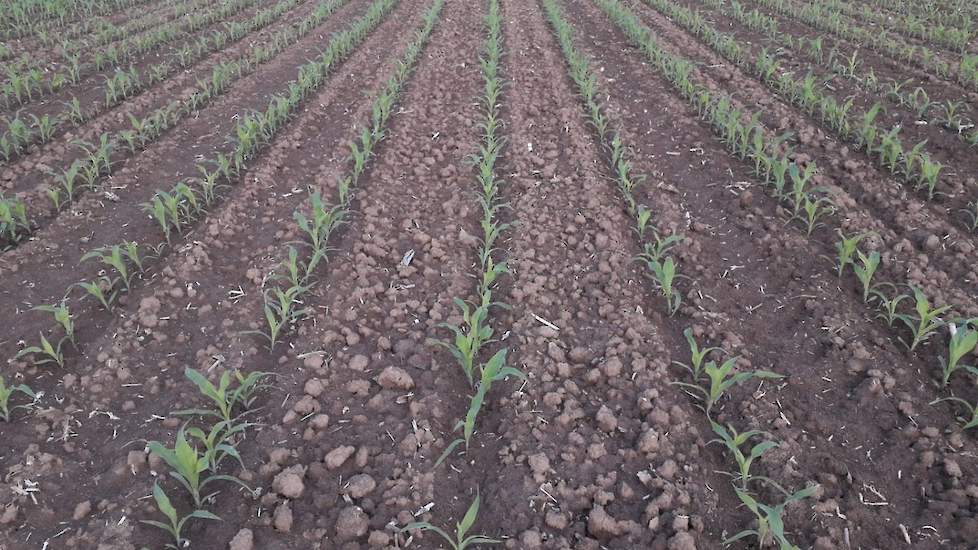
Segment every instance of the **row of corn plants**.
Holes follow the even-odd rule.
[[[942,19],[911,14],[900,14],[884,13],[871,6],[865,5],[857,6],[843,0],[825,0],[824,6],[849,17],[858,18],[882,28],[895,30],[902,35],[935,43],[960,53],[968,51],[971,41],[978,35],[972,19],[960,16]],[[970,26],[967,21],[971,21]]]
[[[815,185],[814,179],[817,169],[815,162],[800,164],[791,160],[792,152],[788,144],[789,134],[774,136],[760,121],[760,113],[740,108],[731,96],[721,91],[712,91],[693,80],[696,65],[690,60],[669,54],[658,43],[652,32],[637,19],[632,12],[618,3],[598,1],[601,6],[625,32],[632,42],[638,45],[655,66],[697,110],[700,117],[709,122],[728,149],[740,159],[748,161],[758,179],[769,186],[770,192],[785,205],[793,221],[799,223],[810,235],[826,217],[834,214],[834,207],[825,190]]]
[[[973,91],[978,90],[978,54],[965,53],[961,55],[956,66],[940,58],[933,50],[921,45],[906,44],[905,40],[892,37],[888,33],[873,29],[868,29],[855,24],[818,3],[805,3],[800,5],[791,0],[756,0],[757,2],[783,16],[800,20],[816,28],[857,44],[863,45],[895,60],[910,63],[943,79],[954,79],[963,86]]]
[[[718,348],[700,349],[688,328],[685,333],[693,357],[688,365],[680,363],[691,373],[690,382],[675,382],[699,401],[717,437],[713,442],[723,445],[736,466],[729,474],[733,481],[733,490],[744,505],[754,513],[755,527],[743,530],[725,539],[725,545],[753,535],[761,548],[775,542],[782,548],[795,548],[785,533],[784,510],[790,504],[812,496],[819,489],[814,483],[794,492],[785,489],[771,478],[750,472],[752,465],[766,453],[778,445],[766,431],[752,430],[740,433],[731,425],[721,425],[713,419],[713,410],[734,387],[750,380],[778,379],[783,376],[767,370],[740,371],[736,367],[738,357],[729,357],[719,365],[706,358]],[[614,174],[625,206],[631,217],[644,250],[637,259],[648,267],[657,288],[662,289],[662,283],[652,261],[650,249],[655,249],[663,239],[658,236],[650,209],[642,205],[637,206],[632,184],[642,180],[625,157],[627,149],[617,131],[611,129],[612,123],[595,90],[597,80],[588,57],[576,49],[573,43],[573,31],[554,0],[543,0],[545,11],[558,39],[571,75],[580,93],[584,112],[606,150],[605,160]],[[775,503],[769,505],[760,499],[764,489],[774,490],[779,497]],[[611,11],[624,9],[616,3],[605,5]],[[670,302],[666,307],[671,315],[677,312]],[[759,436],[764,440],[755,444],[751,440]],[[650,227],[655,243],[647,238]],[[675,243],[683,237],[674,234]]]
[[[32,144],[43,144],[52,140],[59,132],[68,128],[80,126],[153,85],[163,82],[172,75],[190,66],[207,55],[241,39],[273,23],[298,4],[300,0],[282,0],[275,5],[259,12],[247,22],[227,26],[224,31],[215,31],[200,43],[192,47],[188,54],[177,62],[164,61],[149,67],[141,74],[134,68],[127,71],[117,71],[105,80],[105,102],[85,110],[76,97],[64,104],[65,108],[60,115],[36,117],[32,115],[32,122],[26,123],[17,116],[7,120],[7,130],[0,137],[0,154],[5,162],[25,153]],[[302,22],[299,29],[288,28],[274,35],[270,40],[274,46],[283,45],[295,37],[310,29],[308,21],[315,20],[315,15],[322,13],[322,6]],[[236,72],[228,62],[217,66],[211,79],[220,83],[231,78],[231,73]],[[251,51],[252,63],[259,63],[261,57],[253,46]],[[134,118],[134,131],[138,129]],[[208,82],[198,80],[198,84]],[[198,104],[201,96],[197,95]]]
[[[809,115],[817,117],[838,135],[863,150],[893,174],[901,177],[918,189],[925,190],[929,199],[934,199],[944,165],[934,160],[925,149],[926,140],[908,148],[901,140],[899,125],[887,130],[877,125],[876,120],[882,110],[879,102],[863,113],[855,110],[852,98],[841,103],[811,71],[799,79],[792,72],[782,70],[776,57],[765,50],[755,59],[751,59],[751,52],[733,36],[718,31],[703,14],[667,0],[645,0],[645,2],[706,42],[712,49],[744,70],[754,75],[779,96],[804,110]]]
[[[481,359],[493,341],[492,313],[495,309],[509,307],[493,299],[493,291],[501,276],[509,273],[505,260],[500,260],[501,252],[496,245],[511,225],[500,220],[499,215],[505,207],[501,195],[502,182],[497,175],[496,164],[503,151],[505,140],[501,135],[500,102],[505,83],[500,71],[503,49],[499,0],[488,0],[488,11],[485,20],[487,31],[483,55],[480,60],[484,85],[480,100],[482,140],[479,151],[473,159],[476,171],[477,198],[482,210],[482,234],[477,252],[479,270],[476,274],[478,283],[476,300],[469,302],[457,297],[453,301],[463,317],[463,324],[442,323],[442,327],[451,331],[453,339],[436,342],[449,350],[462,369],[468,383],[473,390],[465,417],[457,422],[455,429],[463,434],[449,444],[435,463],[436,468],[457,448],[464,443],[467,450],[474,435],[479,414],[494,384],[510,377],[525,380],[525,375],[517,369],[506,365],[507,348],[498,349],[486,362]],[[399,531],[429,531],[439,535],[453,550],[463,550],[477,544],[496,544],[502,542],[484,535],[468,533],[478,519],[481,498],[477,488],[476,495],[452,534],[427,521],[411,522]]]
[[[178,429],[172,447],[161,441],[148,441],[145,451],[160,458],[167,468],[167,472],[154,472],[158,478],[153,484],[152,496],[165,521],[142,519],[142,523],[155,527],[167,533],[172,541],[166,544],[167,548],[179,549],[188,547],[190,542],[184,535],[185,525],[192,520],[221,520],[210,509],[216,508],[219,491],[214,489],[219,482],[229,483],[239,486],[254,497],[260,495],[260,490],[251,488],[242,479],[224,472],[237,465],[244,469],[244,463],[237,448],[254,424],[246,419],[257,396],[269,374],[261,372],[252,372],[248,374],[223,372],[216,385],[203,374],[188,367],[184,374],[207,403],[206,407],[174,411],[170,415],[190,418]],[[171,478],[180,491],[187,493],[180,499],[192,501],[192,512],[181,513],[161,483]]]
[[[167,241],[152,249],[158,258],[169,243],[173,232],[181,233],[207,213],[220,200],[219,187],[233,184],[242,173],[246,165],[281,129],[305,97],[322,84],[329,73],[352,53],[393,8],[396,0],[375,0],[364,15],[345,30],[335,35],[321,55],[300,68],[298,78],[288,84],[284,95],[273,95],[265,112],[250,113],[239,120],[234,133],[227,138],[235,145],[230,154],[216,153],[216,158],[199,161],[197,168],[203,177],[180,182],[167,190],[158,190],[143,207],[162,229]],[[41,333],[39,345],[25,347],[16,358],[31,357],[35,365],[52,362],[64,365],[63,343],[74,341],[72,315],[68,312],[67,297],[75,287],[81,288],[87,296],[94,297],[106,310],[112,306],[111,296],[129,289],[134,274],[144,268],[142,247],[134,243],[124,243],[115,247],[95,249],[83,256],[83,261],[95,259],[112,268],[118,277],[105,276],[95,281],[84,281],[66,290],[66,299],[58,307],[64,310],[57,319],[64,336],[54,344]]]
[[[63,104],[64,108],[59,115],[29,115],[31,120],[26,124],[17,114],[13,119],[7,119],[7,129],[0,138],[0,154],[5,162],[25,153],[33,143],[42,144],[51,141],[60,131],[72,126],[79,126],[146,89],[165,80],[177,72],[187,68],[210,53],[218,50],[274,22],[302,0],[284,0],[271,7],[258,12],[249,21],[226,24],[224,30],[217,30],[200,38],[193,45],[187,44],[170,59],[146,67],[141,74],[134,66],[126,70],[120,68],[103,77],[104,103],[94,105],[86,110],[75,97]],[[71,83],[78,83],[80,77],[76,63],[70,73]]]
[[[206,7],[206,0],[182,0],[163,9],[145,12],[129,18],[117,25],[105,18],[96,18],[77,21],[54,32],[43,29],[36,33],[33,37],[21,39],[16,43],[4,44],[5,50],[0,47],[0,60],[14,59],[22,65],[41,61],[35,58],[30,48],[39,46],[51,49],[54,54],[60,53],[64,58],[68,52],[78,52],[86,48],[97,48],[167,23],[191,11]]]
[[[978,147],[978,131],[973,120],[962,113],[966,107],[965,102],[948,100],[943,102],[932,100],[925,90],[919,86],[912,90],[906,89],[911,80],[898,81],[894,79],[877,76],[873,67],[864,67],[857,50],[853,50],[851,55],[842,54],[836,45],[826,55],[822,35],[815,38],[797,37],[780,31],[778,21],[756,9],[748,10],[738,0],[731,0],[728,4],[720,0],[702,0],[706,5],[736,19],[750,29],[761,33],[779,45],[782,50],[773,54],[763,49],[760,57],[776,57],[790,50],[824,67],[852,82],[863,91],[883,98],[890,103],[906,108],[914,114],[916,120],[923,120],[946,131],[971,147]]]
[[[307,34],[337,10],[347,0],[324,0],[311,14],[297,25],[284,28],[271,37],[267,44],[255,44],[248,53],[234,60],[216,65],[207,80],[198,80],[198,88],[185,100],[172,102],[140,119],[130,116],[131,128],[111,134],[103,133],[95,144],[76,139],[72,144],[82,152],[82,156],[60,171],[50,172],[53,182],[45,191],[55,211],[70,207],[80,194],[98,187],[101,177],[110,175],[114,161],[121,154],[131,154],[150,145],[166,131],[228,90],[239,79],[254,72],[259,65],[266,62]],[[230,177],[230,160],[220,155],[214,162],[214,169],[199,167],[202,175],[200,193],[206,197],[212,197],[221,176]],[[158,202],[171,207],[164,213],[160,210],[154,211],[154,217],[160,223],[168,217],[174,225],[179,217],[179,210],[176,206],[178,196],[187,196],[188,188],[186,184],[175,187]],[[8,236],[8,244],[15,244],[31,231],[30,217],[19,200],[13,212],[21,214],[10,227],[17,230]],[[169,237],[169,225],[165,230]]]
[[[69,84],[76,84],[90,71],[100,71],[113,67],[118,67],[128,61],[157,47],[224,20],[255,4],[258,0],[234,0],[216,9],[189,14],[180,20],[156,27],[150,32],[125,41],[92,51],[83,50],[89,59],[82,59],[80,51],[69,50],[64,52],[65,67],[61,71],[49,72],[37,67],[7,67],[7,79],[2,88],[4,100],[8,108],[14,105],[21,105],[62,89]],[[106,76],[107,86],[115,76]],[[221,32],[219,36],[226,36],[228,32]],[[234,25],[229,25],[228,30],[233,30]]]
[[[43,32],[52,33],[69,24],[79,20],[88,20],[114,12],[140,5],[149,0],[11,0],[0,5],[0,32],[6,38],[22,37]]]
[[[0,33],[6,38],[17,38],[40,32],[52,32],[77,20],[91,19],[144,3],[149,0],[85,0],[81,1],[71,0],[11,0],[0,5]]]
[[[931,21],[943,25],[963,27],[969,27],[978,15],[978,10],[967,0],[918,1],[906,0],[871,0],[867,3],[883,13],[889,13],[897,16],[912,15],[926,21]]]
[[[478,416],[493,385],[507,377],[526,378],[518,369],[506,365],[508,348],[500,348],[487,360],[483,359],[495,333],[492,323],[494,311],[509,306],[493,298],[493,293],[501,278],[510,271],[497,245],[512,225],[501,220],[500,215],[505,207],[501,194],[502,181],[497,174],[496,166],[505,145],[505,140],[500,134],[500,100],[504,84],[499,70],[502,53],[501,19],[497,1],[490,1],[486,21],[488,29],[481,65],[484,84],[480,105],[482,112],[482,143],[473,160],[476,169],[477,197],[483,214],[480,222],[481,234],[477,253],[477,286],[475,299],[470,302],[456,296],[453,301],[462,320],[459,324],[442,322],[441,326],[451,332],[452,338],[436,342],[448,350],[460,366],[470,387],[474,390],[466,415],[454,428],[463,434],[447,446],[436,464],[440,463],[462,444],[468,449],[475,431]]]
[[[701,116],[709,122],[731,152],[749,163],[758,179],[772,186],[772,193],[778,199],[789,204],[797,217],[797,205],[801,204],[803,225],[810,236],[819,216],[817,211],[812,215],[809,201],[793,198],[794,192],[784,193],[787,185],[779,181],[787,175],[793,188],[805,189],[816,170],[814,163],[803,168],[788,159],[788,153],[776,153],[784,156],[765,157],[764,148],[782,149],[784,136],[768,141],[765,130],[757,121],[757,115],[737,111],[731,116],[731,98],[721,92],[711,92],[701,85],[693,83],[690,78],[694,65],[687,60],[673,56],[661,49],[651,31],[641,23],[635,15],[616,0],[595,0],[608,15],[645,54],[667,79],[675,85],[683,97],[697,108]],[[950,307],[932,304],[923,290],[914,286],[879,281],[876,277],[882,258],[878,251],[859,251],[858,244],[868,235],[848,236],[841,234],[835,248],[838,252],[837,269],[840,278],[849,267],[860,282],[864,302],[877,308],[880,320],[885,320],[890,327],[906,327],[908,337],[897,337],[911,353],[937,335],[944,327],[953,332],[959,327],[974,325],[974,320],[953,318],[950,314]],[[948,357],[964,357],[975,350],[975,346],[963,346],[951,338]],[[813,201],[828,201],[824,196]],[[900,289],[908,289],[908,293],[902,293]]]
[[[385,138],[385,131],[394,106],[409,75],[424,48],[442,9],[445,0],[436,0],[424,15],[422,27],[416,32],[404,55],[397,65],[394,73],[380,89],[372,105],[370,125],[362,130],[358,138],[349,144],[351,170],[337,182],[338,195],[334,206],[328,208],[317,191],[311,195],[307,213],[296,211],[293,218],[306,238],[310,253],[302,254],[293,246],[288,246],[287,257],[266,280],[279,283],[263,291],[265,329],[256,332],[266,340],[272,351],[290,329],[308,313],[303,306],[303,298],[312,288],[311,279],[316,267],[325,260],[328,252],[327,244],[331,235],[343,222],[349,213],[354,195],[375,148]]]
[[[963,318],[955,316],[950,306],[933,304],[922,288],[911,284],[901,284],[881,280],[877,273],[882,261],[882,255],[877,250],[863,250],[859,244],[873,235],[869,233],[847,235],[839,231],[836,248],[836,269],[840,279],[849,271],[857,281],[863,301],[877,310],[876,318],[895,330],[902,330],[906,336],[897,336],[898,341],[910,352],[914,352],[923,345],[937,339],[946,331],[947,335],[946,353],[940,353],[938,359],[940,370],[936,372],[941,392],[950,392],[950,385],[953,376],[970,375],[970,381],[964,387],[974,387],[978,380],[978,369],[964,361],[973,361],[978,350],[978,318]],[[966,412],[961,421],[963,429],[978,428],[978,402],[973,404],[952,393],[935,400],[930,404],[949,403]]]

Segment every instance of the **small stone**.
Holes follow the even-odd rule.
[[[648,430],[641,435],[638,442],[638,451],[645,453],[656,453],[659,449],[659,436],[657,432],[653,430]]]
[[[286,470],[277,475],[273,481],[272,488],[275,492],[284,497],[290,499],[295,499],[300,497],[304,490],[304,484],[300,475],[290,470]]]
[[[229,544],[229,550],[253,550],[254,546],[254,537],[253,532],[249,529],[243,528],[232,538]]]
[[[350,540],[358,538],[366,534],[369,526],[368,519],[362,510],[358,507],[349,507],[340,511],[336,524],[336,532],[338,540]]]
[[[2,513],[0,513],[0,525],[3,525],[11,523],[15,521],[17,517],[20,508],[12,503],[4,508]]]
[[[92,509],[92,505],[90,501],[86,500],[77,504],[74,510],[73,516],[73,520],[78,521],[83,519],[89,515]]]
[[[329,470],[333,470],[338,468],[343,465],[350,456],[355,452],[355,448],[352,446],[341,446],[327,453],[324,458],[324,462]]]
[[[531,469],[535,474],[545,474],[549,471],[550,467],[549,459],[545,453],[539,453],[528,457],[528,462]]]
[[[325,386],[322,380],[317,378],[311,378],[305,383],[304,388],[304,392],[309,395],[313,397],[318,397],[325,391]]]
[[[369,361],[367,357],[361,354],[356,355],[350,360],[349,367],[350,368],[357,371],[365,371],[369,365]]]
[[[376,482],[369,474],[359,474],[350,478],[345,489],[346,492],[351,498],[358,499],[362,498],[371,492],[376,488]]]
[[[697,550],[695,540],[691,534],[685,531],[677,533],[668,540],[668,550]]]
[[[273,525],[275,529],[284,533],[288,533],[291,529],[293,522],[293,514],[289,505],[289,501],[284,501],[275,510],[273,518]]]
[[[610,432],[614,431],[618,425],[617,419],[612,412],[606,405],[602,405],[595,417],[596,420],[599,426],[603,431]]]
[[[384,369],[378,377],[377,381],[384,389],[391,389],[408,390],[414,387],[414,382],[411,376],[405,370],[398,367],[391,366]]]

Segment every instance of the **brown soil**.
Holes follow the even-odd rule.
[[[398,532],[409,522],[426,520],[452,531],[478,492],[482,503],[474,530],[514,549],[712,549],[754,523],[729,484],[730,463],[697,402],[675,384],[690,353],[682,331],[740,357],[738,368],[774,369],[787,379],[738,386],[714,408],[714,419],[746,429],[767,430],[779,444],[754,467],[792,490],[817,482],[816,496],[786,509],[787,533],[802,549],[971,548],[978,535],[978,444],[947,405],[930,402],[951,394],[974,400],[974,387],[963,374],[946,391],[937,384],[947,329],[912,354],[896,339],[909,334],[878,319],[852,276],[835,276],[835,233],[876,232],[865,244],[882,252],[881,280],[913,283],[961,316],[978,316],[976,237],[961,224],[954,200],[929,202],[757,81],[640,0],[623,0],[671,52],[697,61],[696,81],[730,93],[774,131],[793,131],[796,162],[815,161],[837,211],[809,236],[789,215],[592,0],[559,0],[579,50],[591,58],[601,99],[644,181],[635,197],[654,211],[658,228],[686,236],[675,253],[683,275],[684,306],[672,317],[636,257],[643,250],[630,217],[540,1],[501,0],[504,89],[500,105],[506,149],[497,167],[509,228],[495,247],[511,269],[494,294],[510,307],[492,309],[495,342],[528,378],[495,385],[479,417],[473,444],[436,465],[473,393],[449,351],[434,342],[451,336],[441,323],[462,321],[452,299],[473,296],[481,215],[471,157],[480,151],[486,2],[447,1],[360,180],[345,223],[331,236],[329,257],[302,303],[309,312],[273,351],[255,331],[264,328],[263,289],[300,234],[291,216],[317,190],[331,204],[349,167],[348,145],[371,119],[371,103],[399,63],[431,0],[402,0],[354,52],[333,71],[204,216],[152,259],[110,313],[71,291],[77,345],[66,345],[65,368],[14,357],[53,329],[50,316],[30,307],[58,302],[74,282],[96,279],[103,266],[79,260],[86,251],[127,240],[158,247],[165,238],[140,205],[157,191],[194,174],[196,161],[231,149],[228,139],[241,115],[263,108],[332,37],[366,12],[369,0],[351,0],[309,33],[139,152],[120,154],[106,193],[85,193],[67,210],[44,209],[46,170],[71,164],[73,137],[91,139],[189,94],[196,79],[309,14],[318,2],[305,1],[278,20],[4,167],[1,187],[39,213],[30,238],[0,253],[0,343],[4,378],[43,393],[33,408],[0,423],[0,550],[163,548],[169,538],[141,521],[162,519],[150,494],[159,478],[182,512],[192,506],[145,443],[172,440],[186,418],[172,413],[204,404],[183,370],[270,372],[247,418],[255,424],[238,444],[242,465],[227,470],[262,492],[258,496],[224,483],[210,508],[222,521],[190,521],[184,533],[198,549],[448,548],[433,532]],[[958,190],[974,191],[975,156],[957,138],[924,126],[916,129],[955,171]],[[721,25],[758,51],[764,40],[733,21]],[[839,94],[866,106],[875,99],[851,84],[840,83]],[[863,62],[896,79],[900,69],[867,51]],[[104,16],[117,24],[145,13],[132,9]],[[798,24],[781,21],[784,32],[812,34]],[[165,13],[169,2],[145,4],[145,12]],[[272,4],[263,1],[235,16],[245,18]],[[94,82],[74,91],[102,97]],[[906,123],[912,113],[894,108],[890,116]],[[785,60],[802,71],[808,62],[799,55]],[[946,86],[939,97],[966,97]],[[175,43],[139,61],[152,62]]]

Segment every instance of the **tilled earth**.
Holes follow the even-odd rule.
[[[502,0],[501,132],[507,143],[497,168],[508,229],[495,246],[510,268],[495,293],[508,307],[492,309],[494,334],[525,378],[496,384],[480,414],[473,444],[438,464],[473,393],[449,351],[435,342],[451,336],[441,323],[462,321],[452,299],[472,294],[482,216],[471,158],[480,152],[486,2],[447,1],[361,178],[346,221],[330,238],[330,252],[302,303],[307,313],[272,351],[256,332],[264,327],[263,290],[300,232],[291,217],[315,189],[330,201],[349,168],[348,146],[371,120],[371,102],[397,66],[431,1],[401,0],[354,52],[333,71],[204,216],[169,245],[142,207],[160,187],[194,175],[200,157],[224,149],[239,117],[264,107],[328,41],[365,12],[370,1],[348,0],[324,21],[140,151],[119,153],[105,192],[86,192],[60,213],[45,204],[50,168],[73,162],[71,140],[126,128],[129,118],[189,96],[196,79],[311,13],[317,2],[305,0],[273,23],[1,167],[0,189],[40,212],[31,237],[0,253],[0,340],[7,383],[27,383],[41,395],[30,411],[18,410],[0,428],[0,550],[162,548],[171,539],[141,520],[161,519],[150,493],[167,468],[146,442],[170,442],[187,418],[173,413],[205,404],[183,370],[271,373],[245,418],[254,424],[236,445],[242,460],[229,470],[260,494],[224,483],[210,508],[222,521],[190,521],[184,533],[194,548],[266,549],[447,548],[433,532],[398,531],[413,520],[453,527],[478,493],[482,504],[473,530],[516,549],[721,549],[726,538],[756,524],[730,485],[731,464],[697,401],[679,386],[690,351],[683,332],[739,358],[738,369],[764,368],[787,377],[738,385],[711,412],[715,421],[769,432],[779,445],[760,458],[755,470],[793,490],[818,483],[813,498],[788,506],[784,521],[795,545],[817,549],[972,548],[978,535],[978,446],[950,406],[931,402],[950,394],[974,400],[974,384],[956,378],[949,393],[936,383],[946,351],[946,329],[912,353],[864,301],[858,280],[835,275],[836,234],[874,233],[862,245],[882,253],[881,278],[912,282],[963,317],[977,316],[975,236],[958,215],[975,193],[976,150],[934,127],[909,124],[912,142],[927,139],[947,166],[947,197],[931,202],[680,25],[642,0],[622,0],[668,51],[697,61],[693,76],[711,90],[726,90],[768,128],[793,134],[795,162],[817,162],[816,182],[832,198],[836,211],[808,235],[712,130],[593,0],[558,0],[579,51],[589,57],[603,105],[644,180],[635,190],[637,201],[653,210],[659,230],[685,235],[675,252],[682,274],[683,306],[673,316],[636,258],[643,248],[607,163],[608,152],[589,121],[542,2]],[[65,345],[65,365],[36,364],[17,353],[51,330],[50,316],[31,307],[59,302],[76,281],[96,279],[104,266],[80,259],[87,251],[128,240],[159,249],[110,312],[87,300],[73,304],[77,343]],[[766,39],[705,2],[680,0],[758,49]],[[906,68],[936,97],[963,98],[970,113],[975,96]],[[901,67],[877,52],[862,58],[882,75],[899,75]],[[96,74],[62,96],[102,98]],[[803,36],[812,29],[758,4],[788,32]],[[871,106],[870,92],[842,83],[837,92]],[[163,482],[180,510],[193,509],[172,479]],[[60,94],[30,107],[41,114],[62,105]],[[898,122],[914,119],[911,111],[892,104],[887,116]],[[234,16],[243,20],[271,3],[262,0]],[[807,68],[809,60],[788,53],[785,63]],[[176,46],[136,59],[142,67]],[[166,9],[167,0],[143,7],[147,14]]]

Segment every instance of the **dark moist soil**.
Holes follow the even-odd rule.
[[[53,94],[46,95],[41,99],[23,106],[15,106],[8,112],[1,115],[13,118],[16,114],[26,123],[30,124],[34,116],[40,118],[46,115],[55,120],[67,116],[70,110],[67,104],[77,98],[83,112],[87,115],[94,112],[99,113],[112,110],[106,107],[106,80],[114,75],[117,69],[113,65],[97,71],[92,63],[83,67],[81,80],[76,84],[70,84]],[[149,77],[149,68],[164,61],[169,61],[176,69],[175,76],[193,69],[199,62],[185,69],[180,68],[176,53],[186,45],[196,43],[198,39],[209,35],[216,30],[224,30],[223,22],[216,22],[195,32],[189,32],[189,26],[171,40],[158,45],[154,49],[127,59],[121,67],[126,70],[136,68],[144,85]],[[257,2],[253,5],[243,8],[226,21],[235,21],[242,22],[253,18],[256,12],[274,4],[269,2]],[[76,131],[74,126],[69,122],[63,122],[55,133],[55,137]],[[316,4],[315,0],[307,0],[293,11],[297,11],[304,5]],[[40,148],[44,145],[31,145],[32,149]],[[167,83],[158,83],[153,87],[158,87]],[[12,159],[12,164],[17,163],[19,159]],[[6,124],[2,130],[6,131]]]
[[[916,112],[892,102],[885,102],[886,112],[876,121],[884,130],[899,125],[901,139],[907,149],[926,140],[925,150],[931,153],[932,159],[944,165],[936,199],[939,206],[948,218],[959,223],[966,221],[966,216],[959,215],[959,211],[966,208],[978,196],[975,174],[978,169],[978,148],[968,145],[952,130],[945,129],[939,123],[929,124],[918,120]],[[853,98],[853,117],[857,120],[876,103],[882,100],[878,93],[860,88],[855,82],[823,69],[813,71],[819,80],[828,79],[833,91],[823,88],[822,93],[833,96],[841,104]],[[781,45],[765,44],[765,38],[749,30],[731,17],[704,9],[696,2],[685,2],[686,7],[712,15],[711,20],[720,31],[735,36],[742,47],[751,54],[748,59],[755,59],[765,45],[773,51]],[[886,63],[878,56],[870,57],[866,51],[866,58],[860,57],[860,72],[868,72],[870,67],[881,80],[903,82],[907,78],[905,68]],[[919,86],[917,82],[912,82],[903,88],[908,94],[918,87],[924,88],[933,101],[955,100],[960,98],[960,92],[946,86]],[[792,72],[797,78],[807,74],[811,66],[806,57],[798,53],[784,54],[778,56],[783,68]],[[780,26],[781,31],[795,35],[796,24]],[[826,124],[820,124],[820,129],[829,134],[836,134]],[[962,114],[974,120],[970,109],[963,109]],[[858,50],[861,57],[865,50]],[[940,107],[934,107],[935,114]],[[920,196],[927,196],[922,190]]]
[[[796,523],[817,528],[805,536],[811,545],[827,528],[841,547],[847,528],[850,541],[874,547],[902,541],[901,523],[919,537],[929,536],[923,525],[935,526],[943,536],[960,528],[951,518],[941,517],[916,491],[920,484],[942,493],[953,488],[956,480],[939,469],[933,472],[919,466],[922,457],[904,450],[920,435],[906,412],[920,427],[953,425],[953,419],[926,404],[936,396],[927,373],[933,364],[908,356],[862,304],[854,285],[845,285],[841,295],[830,259],[835,252],[795,228],[787,229],[774,201],[760,189],[745,189],[738,184],[752,179],[743,164],[733,163],[704,123],[688,124],[695,114],[682,106],[666,82],[659,80],[636,86],[651,70],[639,63],[638,54],[620,55],[625,39],[620,33],[600,34],[611,25],[596,8],[585,10],[583,2],[573,2],[578,19],[602,22],[588,27],[587,41],[606,82],[625,123],[627,139],[640,159],[654,159],[645,170],[656,177],[647,197],[669,227],[687,234],[684,271],[696,273],[691,299],[704,311],[694,313],[694,328],[745,358],[756,368],[770,369],[790,375],[787,385],[764,390],[762,396],[742,392],[739,411],[725,409],[719,419],[756,428],[774,425],[781,448],[762,463],[773,469],[775,479],[793,479],[795,488],[803,486],[806,479],[822,484],[817,524],[806,521],[803,509],[795,517]],[[679,358],[689,355],[679,325],[672,335]],[[888,506],[869,506],[870,486],[887,496]],[[852,416],[872,409],[874,422],[851,423]],[[648,105],[668,105],[652,116]],[[672,181],[658,180],[659,175],[673,174]],[[905,472],[899,481],[893,473]],[[849,521],[840,521],[839,510]]]
[[[546,19],[539,3],[502,0],[505,154],[497,168],[511,226],[497,244],[511,271],[493,295],[510,307],[492,309],[490,354],[503,347],[528,381],[499,383],[486,399],[471,448],[461,447],[436,467],[473,392],[452,355],[434,341],[451,335],[440,323],[462,321],[451,300],[475,296],[480,210],[470,157],[479,150],[485,5],[448,1],[361,180],[346,224],[332,235],[330,254],[303,303],[311,312],[272,352],[253,331],[263,328],[262,293],[289,246],[302,238],[290,216],[317,189],[334,204],[337,181],[350,170],[347,145],[369,119],[372,97],[393,71],[430,2],[403,0],[347,61],[342,62],[211,212],[155,260],[111,313],[77,304],[78,343],[62,369],[12,360],[1,372],[45,392],[37,408],[0,425],[0,548],[160,549],[167,538],[139,521],[160,518],[149,492],[166,465],[144,451],[147,439],[171,443],[184,418],[171,413],[205,403],[182,373],[189,366],[216,378],[225,369],[272,373],[247,419],[257,424],[238,446],[246,468],[225,468],[263,492],[256,499],[228,483],[216,482],[219,522],[191,521],[185,533],[198,549],[446,548],[433,533],[398,534],[398,527],[423,519],[451,531],[477,493],[483,502],[473,530],[513,549],[712,549],[753,522],[723,474],[731,465],[696,402],[673,383],[690,353],[681,332],[691,326],[700,341],[740,356],[738,367],[775,370],[787,379],[738,387],[713,411],[718,421],[769,431],[779,444],[754,469],[793,490],[817,481],[817,495],[785,512],[789,536],[803,548],[966,547],[978,534],[975,441],[935,399],[948,394],[935,385],[945,335],[910,355],[895,339],[908,336],[875,319],[851,273],[839,280],[833,267],[835,232],[877,231],[879,238],[864,242],[885,254],[879,277],[915,282],[962,313],[975,314],[973,237],[956,229],[946,213],[914,196],[755,82],[649,8],[629,3],[670,50],[701,62],[694,77],[764,111],[769,128],[798,134],[796,162],[816,161],[840,211],[809,237],[777,204],[590,0],[561,0],[579,49],[592,57],[604,103],[645,182],[636,195],[663,231],[685,235],[677,251],[685,306],[672,318],[635,257],[641,246]],[[0,347],[8,358],[52,323],[29,305],[56,302],[68,284],[97,276],[98,265],[77,262],[83,251],[128,239],[155,245],[164,239],[138,206],[156,190],[190,174],[198,155],[224,149],[236,115],[261,108],[333,34],[361,16],[369,2],[353,0],[305,38],[119,167],[110,181],[119,203],[90,194],[40,228],[33,239],[0,255],[0,309],[16,322],[0,323]],[[220,60],[309,13],[309,1],[278,22],[173,78],[178,91]],[[138,113],[174,98],[161,86],[118,108]],[[59,138],[18,179],[39,164],[62,160],[68,137]],[[83,129],[87,134],[125,123],[121,115],[101,117]],[[181,512],[192,505],[172,479],[162,482]],[[952,392],[973,399],[974,389],[958,378]]]
[[[298,20],[302,20],[314,10],[320,2],[304,2],[270,25],[218,51],[204,57],[196,64],[119,105],[57,138],[16,161],[14,165],[4,169],[2,178],[8,193],[15,194],[26,204],[35,233],[40,233],[62,212],[56,211],[46,192],[49,186],[57,185],[51,173],[66,170],[75,160],[87,158],[83,150],[70,144],[75,138],[96,144],[103,133],[115,134],[132,127],[130,116],[142,119],[175,101],[187,102],[198,87],[197,80],[208,80],[215,66],[237,60],[248,55],[255,43],[269,39]],[[112,156],[114,167],[134,155],[124,144],[114,150]],[[65,207],[75,212],[82,207],[77,204]],[[223,94],[230,93],[234,88],[233,82]],[[170,131],[166,131],[153,142],[164,138]],[[101,178],[113,187],[111,178]],[[75,192],[80,196],[87,192],[81,189]],[[104,204],[105,194],[99,204]]]

